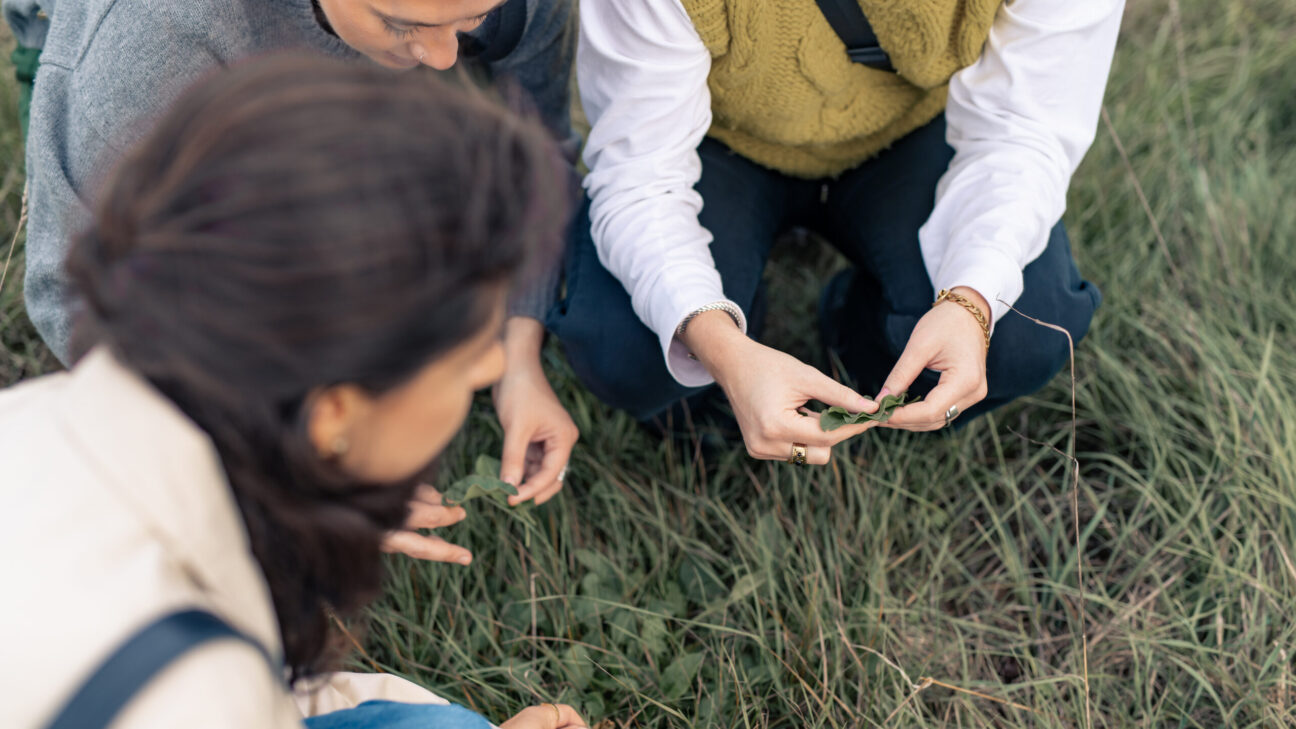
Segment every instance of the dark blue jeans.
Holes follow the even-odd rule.
[[[775,240],[786,230],[799,226],[814,230],[836,246],[854,267],[820,329],[863,395],[875,395],[893,367],[917,323],[936,298],[919,249],[918,231],[932,213],[936,183],[946,170],[954,152],[946,142],[943,116],[905,137],[873,159],[835,179],[807,180],[790,177],[755,164],[708,137],[699,148],[703,171],[697,187],[705,202],[699,220],[714,236],[711,248],[727,296],[752,314],[763,294],[762,275]],[[700,389],[682,387],[667,371],[657,338],[634,314],[628,292],[600,263],[590,235],[587,209],[578,217],[567,260],[567,296],[552,310],[548,326],[561,339],[571,366],[583,383],[603,401],[646,421]],[[997,323],[988,358],[988,397],[965,414],[960,423],[1041,388],[1068,362],[1067,338],[1011,312]],[[1024,291],[1014,306],[1022,312],[1066,328],[1078,344],[1102,298],[1097,288],[1079,276],[1062,223],[1052,229],[1046,250],[1024,269]],[[924,395],[937,382],[938,374],[927,370],[909,392]],[[760,311],[756,312],[750,334],[759,337]],[[769,316],[778,316],[777,302],[770,303]]]
[[[492,726],[485,718],[461,706],[455,705],[426,705],[408,704],[385,701],[370,701],[353,708],[309,718],[304,721],[304,729],[488,729]]]

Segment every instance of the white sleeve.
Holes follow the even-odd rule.
[[[980,60],[951,78],[947,111],[947,138],[956,155],[938,185],[933,213],[918,235],[925,264],[935,289],[969,286],[990,301],[994,322],[998,322],[1023,291],[1023,269],[1045,250],[1051,229],[1063,214],[1070,179],[1093,140],[1125,0],[1086,0],[1082,3],[1053,0],[1011,0],[1001,7]]]
[[[390,701],[399,703],[448,705],[447,700],[426,689],[403,678],[390,674],[343,672],[336,672],[301,683],[293,692],[293,699],[303,717],[312,717],[352,708],[369,701]]]
[[[671,374],[684,386],[701,386],[714,381],[699,362],[690,360],[674,332],[688,314],[707,304],[727,301],[710,250],[711,234],[697,221],[703,202],[694,187],[702,171],[697,149],[711,123],[710,96],[707,84],[711,57],[679,0],[592,0],[580,4],[581,30],[577,56],[577,72],[583,106],[592,126],[584,154],[590,172],[584,183],[591,199],[592,235],[601,263],[627,288],[636,314],[658,336]]]

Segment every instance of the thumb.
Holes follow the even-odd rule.
[[[500,479],[516,487],[521,484],[524,472],[527,449],[529,443],[528,434],[516,428],[506,430],[501,462]]]
[[[840,406],[853,413],[858,412],[872,412],[876,410],[876,403],[851,389],[816,370],[810,369],[810,379],[805,394],[830,406]]]
[[[930,362],[930,357],[925,348],[917,346],[911,341],[910,345],[906,347],[885,382],[882,390],[879,394],[879,398],[883,397],[888,394],[894,394],[907,392],[909,388]]]

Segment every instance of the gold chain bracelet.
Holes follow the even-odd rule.
[[[945,289],[940,291],[932,306],[934,307],[946,301],[950,301],[959,305],[968,310],[976,319],[983,331],[985,347],[988,352],[990,344],[990,330],[988,320],[980,308],[966,297],[950,290]]]

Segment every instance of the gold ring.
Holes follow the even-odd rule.
[[[562,716],[561,711],[557,705],[552,703],[541,704],[546,705],[551,707],[555,712],[556,719],[555,720],[555,726],[561,725],[562,720]]]
[[[944,427],[948,428],[955,419],[960,415],[960,411],[957,405],[953,405],[945,412],[945,422]]]
[[[792,453],[787,462],[793,465],[800,466],[806,465],[807,461],[807,447],[805,444],[795,443],[792,446]]]

